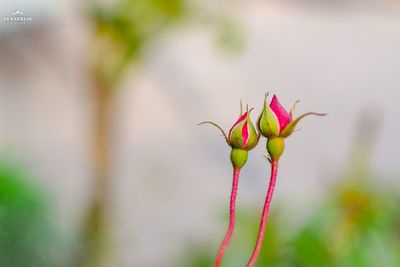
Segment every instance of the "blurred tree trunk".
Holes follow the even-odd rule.
[[[108,219],[110,195],[111,175],[111,155],[110,132],[110,119],[112,114],[113,94],[114,91],[97,71],[91,71],[91,91],[94,107],[92,131],[92,152],[93,176],[91,197],[86,215],[83,224],[82,235],[85,246],[79,267],[100,267],[104,265],[105,258],[109,252],[107,246],[109,239],[110,228]]]
[[[108,246],[110,239],[109,215],[111,176],[111,162],[110,123],[112,109],[114,93],[127,69],[139,57],[142,50],[152,38],[156,36],[171,23],[177,21],[184,13],[186,0],[147,0],[143,1],[129,0],[121,0],[112,5],[102,5],[101,1],[92,1],[88,8],[88,17],[93,24],[94,34],[89,53],[91,56],[89,60],[91,85],[94,107],[94,122],[92,131],[93,183],[93,190],[87,213],[85,216],[81,234],[84,242],[82,256],[79,260],[78,267],[102,267],[109,253]]]

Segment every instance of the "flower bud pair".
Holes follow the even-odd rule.
[[[306,113],[293,120],[295,102],[289,114],[279,102],[276,96],[274,95],[270,104],[266,104],[267,95],[266,95],[263,108],[258,120],[257,125],[259,133],[257,133],[255,128],[250,119],[250,112],[247,108],[243,115],[241,111],[239,118],[230,129],[227,136],[223,129],[214,122],[208,121],[200,124],[209,123],[217,127],[222,133],[226,141],[232,148],[230,158],[234,169],[233,174],[232,191],[230,200],[229,227],[222,243],[218,251],[215,263],[215,267],[220,267],[225,251],[228,246],[235,227],[235,205],[240,171],[247,161],[248,155],[248,151],[254,148],[257,144],[261,134],[268,139],[266,146],[270,157],[271,167],[271,175],[270,184],[268,188],[266,200],[263,211],[256,246],[246,267],[253,267],[256,261],[262,242],[267,218],[277,176],[278,160],[284,151],[285,145],[284,139],[290,136],[293,132],[298,122],[304,117],[312,114],[317,115],[326,115],[315,113]]]
[[[268,94],[266,94],[262,111],[257,122],[257,126],[259,133],[257,133],[253,124],[250,118],[250,114],[252,110],[248,110],[242,115],[242,110],[238,120],[233,125],[229,131],[228,135],[226,135],[222,128],[215,123],[209,121],[201,123],[209,123],[220,129],[224,136],[227,142],[232,148],[230,158],[234,167],[241,168],[246,163],[248,155],[248,151],[252,149],[257,145],[260,135],[262,135],[267,138],[267,142],[266,147],[271,161],[277,161],[284,152],[285,144],[284,139],[290,136],[294,131],[299,121],[309,115],[314,115],[323,116],[324,114],[309,112],[302,115],[295,119],[293,117],[295,106],[298,101],[295,102],[289,112],[279,103],[278,98],[274,95],[269,105],[266,102]]]

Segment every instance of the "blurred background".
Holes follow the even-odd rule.
[[[266,237],[257,266],[292,267],[296,266],[319,267],[400,267],[400,179],[399,154],[400,108],[398,104],[400,83],[400,2],[396,0],[344,0],[338,1],[294,0],[202,0],[90,0],[84,1],[2,0],[0,8],[0,267],[199,267],[212,266],[214,257],[226,230],[231,179],[230,149],[215,128],[195,125],[203,120],[213,120],[228,130],[239,114],[239,101],[254,107],[253,120],[258,117],[265,92],[276,93],[286,108],[299,99],[298,114],[308,111],[327,112],[328,116],[323,118],[311,117],[301,122],[300,129],[287,140],[286,152],[282,159]],[[260,214],[269,177],[269,166],[265,158],[265,140],[261,139],[242,172],[237,206],[238,218],[237,228],[223,264],[232,267],[244,266],[254,245]]]

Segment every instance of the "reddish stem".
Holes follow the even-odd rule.
[[[261,247],[265,230],[265,227],[268,215],[274,189],[276,181],[278,166],[278,162],[279,161],[275,160],[271,162],[271,176],[267,194],[262,214],[261,221],[258,234],[256,245],[253,252],[251,257],[247,265],[247,267],[253,267],[255,264]]]
[[[233,173],[233,177],[232,188],[230,199],[230,208],[229,221],[229,225],[228,230],[220,247],[217,254],[215,263],[215,267],[220,267],[223,256],[228,245],[234,230],[235,224],[235,206],[238,187],[240,168],[234,167]]]

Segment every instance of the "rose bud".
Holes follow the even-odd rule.
[[[248,107],[246,111],[243,115],[242,112],[242,108],[239,118],[233,125],[230,129],[228,135],[226,135],[223,129],[217,124],[211,121],[202,122],[200,125],[206,123],[211,124],[218,128],[222,133],[228,145],[232,147],[231,155],[230,156],[233,167],[240,168],[244,166],[247,161],[248,155],[248,151],[252,149],[257,145],[260,135],[256,131],[254,126],[250,118],[250,114],[252,110],[248,110]]]
[[[266,99],[268,95],[266,95],[262,112],[258,120],[257,125],[259,130],[262,135],[268,138],[267,145],[267,149],[272,160],[278,160],[282,154],[285,146],[284,142],[284,138],[288,137],[292,134],[296,127],[298,122],[305,117],[309,115],[316,115],[321,116],[326,115],[312,112],[306,113],[302,115],[295,119],[293,119],[294,108],[298,101],[292,106],[290,113],[288,113],[278,100],[278,98],[274,95],[269,105],[266,104]]]
[[[247,159],[248,151],[254,148],[258,141],[258,136],[256,132],[255,128],[250,118],[251,110],[245,112],[234,124],[231,128],[228,135],[227,140],[228,144],[232,147],[231,156],[231,160],[234,167],[242,167],[246,163]]]

